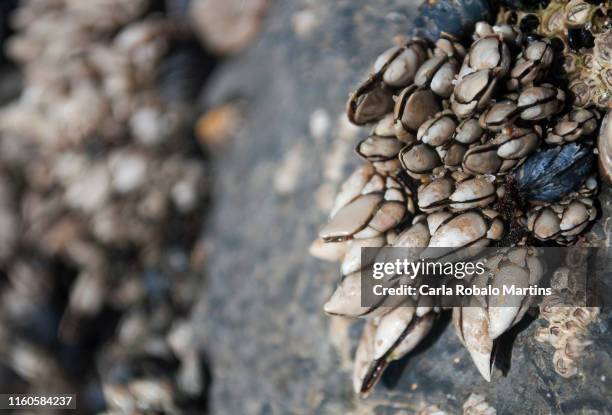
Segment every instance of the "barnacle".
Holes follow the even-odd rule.
[[[596,217],[597,177],[593,173],[596,156],[594,142],[611,89],[606,70],[610,68],[610,26],[600,14],[608,15],[607,5],[554,1],[527,12],[502,7],[496,27],[483,22],[475,23],[472,43],[466,49],[453,34],[437,32],[447,18],[439,13],[440,1],[426,5],[418,22],[438,22],[419,31],[432,41],[439,38],[423,60],[424,41],[415,39],[382,54],[369,77],[349,99],[348,118],[356,124],[375,124],[369,137],[358,144],[357,152],[370,164],[357,170],[341,189],[329,224],[319,233],[323,241],[335,242],[349,240],[354,250],[334,246],[327,251],[318,246],[315,253],[327,258],[334,256],[343,261],[341,282],[325,306],[325,312],[367,319],[357,353],[354,380],[355,392],[365,395],[374,385],[389,361],[405,354],[394,355],[393,347],[382,354],[374,351],[379,345],[400,345],[407,337],[412,348],[428,334],[428,329],[414,331],[425,317],[432,320],[442,309],[436,304],[421,303],[421,296],[397,307],[361,306],[361,273],[366,265],[356,260],[358,248],[409,247],[426,256],[435,248],[450,248],[453,253],[474,253],[491,244],[502,247],[498,255],[487,259],[491,266],[486,276],[472,279],[473,284],[494,285],[498,275],[523,287],[535,286],[546,268],[533,245],[542,243],[573,244]],[[530,294],[524,295],[512,306],[492,296],[454,308],[453,318],[457,332],[484,378],[490,380],[495,340],[520,320],[532,304]],[[581,351],[586,342],[575,340],[556,360],[556,366],[569,368],[568,359]],[[474,398],[464,409],[470,413],[495,413],[482,400]],[[599,147],[606,151],[610,135],[608,122],[600,134]],[[603,172],[609,172],[608,151],[600,156]],[[394,191],[392,199],[385,196],[384,176]],[[565,58],[565,73],[551,69]],[[387,319],[396,321],[394,332],[385,330]],[[378,174],[377,188],[367,183]],[[406,74],[394,62],[401,58]],[[577,88],[585,88],[589,94],[576,94]],[[455,24],[464,26],[461,15]],[[477,14],[475,8],[462,13]],[[399,204],[382,209],[389,202]],[[480,3],[479,12],[488,13]],[[510,6],[523,2],[504,2]]]
[[[602,122],[600,132],[598,139],[599,163],[599,169],[601,174],[608,182],[612,182],[612,115],[610,115],[611,111],[609,110],[606,114]]]
[[[13,16],[15,35],[7,42],[7,54],[17,62],[24,74],[23,94],[0,110],[0,253],[2,272],[11,282],[2,286],[1,297],[13,299],[3,307],[0,331],[3,346],[0,359],[11,364],[32,390],[80,390],[56,361],[62,353],[39,350],[36,343],[55,348],[74,347],[69,355],[80,354],[80,345],[91,342],[89,327],[102,332],[97,322],[100,317],[117,331],[104,336],[104,346],[90,352],[99,360],[100,384],[111,411],[134,412],[139,405],[152,411],[184,413],[183,405],[201,394],[205,380],[192,326],[179,318],[192,306],[197,278],[189,264],[196,235],[188,231],[203,205],[206,188],[204,167],[200,159],[187,155],[189,137],[185,132],[188,96],[171,102],[158,92],[158,76],[181,78],[180,90],[197,90],[183,67],[185,50],[174,21],[150,11],[149,0],[23,0]],[[39,318],[31,335],[21,336],[22,328]],[[116,311],[119,318],[107,319],[108,308]],[[90,412],[84,397],[79,405]],[[155,363],[142,365],[154,355]],[[168,372],[168,364],[175,365],[177,370]],[[184,58],[175,61],[177,50]],[[68,297],[58,301],[59,292]]]
[[[540,7],[534,2],[505,2],[507,7],[502,7],[498,15],[498,22],[505,23],[517,22],[528,33],[552,39],[561,52],[555,59],[563,64],[570,86],[569,90],[576,98],[576,105],[583,107],[594,105],[603,108],[609,108],[612,104],[610,90],[610,51],[612,47],[611,35],[612,21],[610,3],[605,1],[593,2],[582,0],[552,0]],[[534,6],[532,10],[525,11],[526,6]]]
[[[584,351],[591,343],[588,339],[588,330],[590,325],[597,320],[600,311],[598,307],[576,306],[576,298],[585,299],[585,288],[580,283],[586,270],[584,259],[585,250],[579,250],[570,258],[566,258],[565,264],[557,269],[553,274],[551,284],[554,289],[553,295],[545,298],[540,307],[540,313],[548,325],[539,328],[534,335],[537,341],[550,344],[555,350],[553,357],[553,367],[558,374],[564,377],[570,377],[578,373],[578,362]]]
[[[486,401],[484,396],[477,394],[471,394],[466,401],[463,406],[463,415],[496,415],[496,410]]]

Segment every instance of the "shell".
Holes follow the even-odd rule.
[[[376,325],[373,320],[370,320],[365,323],[362,334],[355,352],[353,371],[353,387],[356,394],[360,394],[365,391],[362,390],[364,381],[367,376],[373,359],[374,349],[374,336],[376,329]]]
[[[599,162],[599,170],[602,176],[610,183],[612,183],[612,115],[610,109],[606,114],[601,124],[598,140]]]
[[[356,125],[361,125],[379,120],[381,118],[393,108],[392,91],[386,87],[384,85],[377,76],[371,76],[351,95],[347,103],[347,115],[349,120]]]
[[[442,209],[449,208],[454,211],[460,211],[480,207],[485,207],[493,202],[496,198],[496,188],[490,181],[484,178],[474,178],[456,183],[454,179],[450,177],[442,177],[425,184],[420,187],[417,194],[418,206],[423,212],[431,212]]]
[[[558,244],[566,245],[574,242],[577,236],[587,227],[589,223],[595,219],[597,211],[592,200],[588,198],[573,199],[568,203],[551,205],[546,207],[537,206],[533,208],[527,213],[527,217],[522,221],[526,227],[537,239],[544,240],[555,240]]]
[[[435,116],[424,122],[419,128],[417,134],[417,139],[422,142],[431,146],[435,147],[443,145],[449,142],[452,138],[458,125],[458,121],[450,111],[445,111],[435,115]]]
[[[505,130],[494,138],[491,143],[497,145],[497,156],[504,160],[515,159],[520,159],[527,156],[537,149],[540,141],[541,131],[539,125],[532,128],[523,128],[517,127]]]
[[[330,217],[332,217],[342,208],[359,196],[367,186],[371,187],[371,182],[381,180],[378,178],[374,178],[375,174],[374,168],[369,164],[365,164],[355,169],[355,170],[345,181],[342,185],[334,201],[334,205],[331,210]],[[381,185],[379,190],[383,190]]]
[[[565,195],[577,189],[584,181],[590,173],[595,157],[590,149],[572,143],[563,146],[533,154],[525,162],[514,174],[517,189],[530,200],[548,202],[554,202],[559,200]]]
[[[487,381],[491,381],[491,366],[494,340],[522,319],[529,307],[529,297],[517,295],[489,295],[480,301],[475,297],[466,298],[467,304],[461,307],[456,307],[453,311],[453,322],[458,336],[469,352],[480,373]],[[543,262],[538,258],[537,250],[522,248],[501,248],[496,254],[488,256],[485,260],[487,273],[472,280],[471,283],[482,288],[488,286],[500,288],[502,284],[514,285],[525,288],[538,283],[543,276],[545,271]]]
[[[491,98],[492,93],[497,83],[497,78],[494,72],[488,69],[483,69],[464,76],[458,81],[451,97],[451,108],[456,115],[461,118],[467,118],[473,115],[476,111],[484,109],[488,104]]]
[[[419,69],[414,78],[414,83],[420,87],[428,87],[439,96],[443,98],[448,98],[452,93],[454,88],[453,81],[455,76],[459,70],[459,62],[454,58],[447,55],[435,55],[424,63]]]
[[[376,60],[374,64],[374,73],[381,78],[384,83],[389,86],[394,88],[403,87],[411,83],[414,79],[417,70],[426,59],[425,43],[421,40],[415,39],[402,46],[395,46],[382,53]]]
[[[512,124],[518,118],[519,114],[517,110],[518,108],[516,101],[510,99],[506,99],[497,102],[484,111],[479,120],[481,127],[494,131],[500,131],[505,127]]]
[[[484,109],[488,104],[498,80],[506,75],[509,69],[510,61],[510,55],[508,47],[501,37],[497,35],[491,34],[480,38],[473,43],[463,62],[451,99],[451,108],[458,117],[465,118],[472,116],[475,112]]]
[[[400,162],[407,173],[413,177],[418,178],[429,174],[437,167],[441,165],[441,161],[437,152],[429,146],[425,144],[415,144],[417,145],[407,146],[402,149],[399,154]]]
[[[361,270],[368,265],[361,262],[362,257],[361,252],[361,248],[380,248],[386,245],[387,241],[383,235],[372,238],[362,239],[355,239],[348,242],[345,250],[345,254],[342,259],[341,266],[341,271],[342,275],[348,275]],[[332,243],[326,245],[336,245]]]
[[[354,239],[371,238],[379,236],[392,229],[405,219],[406,215],[414,213],[414,204],[410,190],[406,188],[393,178],[374,174],[370,169],[357,169],[344,185],[336,200],[331,218],[319,233],[319,237],[326,242],[339,242]]]
[[[468,118],[461,121],[456,130],[455,139],[457,141],[464,144],[471,144],[479,140],[483,137],[484,131],[476,118]]]
[[[527,46],[517,60],[510,73],[511,78],[508,82],[507,85],[510,90],[516,90],[527,86],[531,86],[546,75],[554,57],[554,53],[551,45],[548,39],[530,41]]]
[[[353,317],[360,317],[371,316],[376,311],[376,307],[365,307],[361,306],[361,272],[355,272],[342,278],[336,289],[328,301],[324,305],[323,309],[327,314],[334,315],[339,315]]]
[[[429,118],[441,110],[440,101],[431,90],[424,88],[420,88],[415,85],[411,85],[400,92],[396,98],[394,110],[395,126],[395,131],[398,138],[408,142],[414,141],[418,128]]]
[[[478,207],[480,208],[485,207],[492,203],[496,198],[496,188],[490,181],[484,178],[477,177],[475,178],[466,180],[457,184],[455,190],[450,197],[450,208],[454,210],[464,210]]]
[[[517,104],[520,110],[520,117],[525,120],[540,120],[551,116],[557,113],[562,109],[565,99],[565,95],[562,90],[549,86],[541,86],[528,88],[522,91],[518,98]]]
[[[488,242],[490,238],[497,239],[502,236],[497,233],[491,235],[490,230],[498,226],[503,226],[503,223],[498,219],[491,220],[483,214],[477,211],[469,211],[471,212],[462,213],[446,220],[433,232],[428,246],[431,248],[455,248],[468,246],[482,240]]]
[[[590,136],[597,128],[598,123],[597,114],[592,111],[580,108],[574,108],[560,120],[549,130],[545,140],[549,144],[563,144],[569,142],[575,141],[581,138]]]
[[[378,172],[385,173],[393,173],[398,171],[400,167],[400,162],[397,156],[405,144],[393,137],[388,137],[375,135],[371,135],[363,140],[357,145],[356,152],[363,158],[371,163]]]
[[[319,232],[319,237],[327,242],[340,241],[351,239],[354,234],[366,228],[379,208],[384,199],[381,193],[362,195],[342,208],[323,229]]]
[[[421,186],[418,190],[417,197],[419,209],[425,212],[429,212],[442,209],[448,204],[448,200],[453,193],[455,185],[455,183],[453,179],[449,177],[442,177],[434,180]]]
[[[380,318],[380,322],[376,325],[374,335],[369,331],[366,338],[362,337],[363,346],[360,341],[354,361],[359,362],[359,373],[354,376],[354,389],[362,396],[366,396],[378,382],[384,370],[391,361],[400,359],[416,347],[429,333],[435,319],[434,313],[430,312],[420,316],[415,315],[415,308],[408,305],[402,305]],[[365,371],[365,357],[371,358]]]
[[[491,144],[475,145],[467,150],[464,156],[462,166],[465,171],[474,174],[490,174],[503,173],[504,171],[503,159],[497,155],[497,146]]]
[[[400,233],[397,238],[394,242],[392,246],[397,247],[413,248],[420,247],[427,247],[430,239],[430,232],[428,227],[424,220],[423,221],[415,222],[412,226]]]

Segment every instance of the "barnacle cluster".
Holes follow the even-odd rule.
[[[555,32],[563,47],[547,32],[512,10],[515,19],[501,12],[499,25],[477,22],[469,46],[450,34],[442,33],[432,49],[425,39],[411,38],[379,55],[369,77],[351,94],[347,106],[348,119],[356,125],[374,124],[368,137],[357,145],[357,153],[369,163],[358,168],[342,186],[329,219],[311,250],[314,255],[341,261],[342,279],[324,309],[329,314],[366,318],[362,336],[355,353],[354,391],[365,396],[375,385],[388,363],[406,355],[427,335],[444,305],[411,298],[396,307],[364,307],[361,301],[361,247],[385,247],[477,249],[487,246],[505,247],[487,261],[487,277],[473,281],[478,284],[493,284],[497,275],[525,286],[536,285],[546,270],[537,245],[573,245],[598,214],[594,200],[599,184],[595,170],[595,140],[611,88],[602,80],[586,102],[578,96],[568,83],[591,76],[583,71],[571,76],[554,69],[560,59],[567,59],[575,48],[566,27]],[[516,307],[497,307],[495,296],[452,310],[455,330],[485,379],[490,380],[495,341],[522,318],[532,304],[527,294]],[[588,51],[595,59],[609,47],[609,22],[605,19],[602,29],[593,34],[597,48]],[[607,6],[592,6],[606,15]]]
[[[202,72],[201,53],[176,21],[152,10],[148,0],[81,1],[77,0],[24,0],[11,18],[16,33],[7,43],[7,53],[21,68],[24,89],[17,99],[0,110],[0,267],[7,279],[1,288],[0,326],[1,342],[0,359],[14,370],[31,391],[53,391],[86,390],[102,389],[110,413],[145,411],[183,413],[189,406],[201,407],[200,397],[206,380],[193,329],[187,319],[197,293],[202,254],[196,243],[206,193],[206,171],[187,126],[190,94],[199,87],[197,73]],[[96,362],[96,367],[85,367],[76,384],[68,368],[80,367],[81,363],[64,361],[80,353],[82,362]]]
[[[602,108],[610,108],[612,104],[612,96],[610,92],[612,87],[612,12],[607,1],[563,0],[553,0],[545,2],[506,1],[507,7],[502,7],[499,13],[498,21],[518,25],[523,33],[534,36],[543,36],[550,39],[560,53],[558,61],[564,70],[562,75],[567,78],[568,88],[575,97],[575,104],[579,106],[597,105]]]
[[[588,289],[584,284],[584,275],[587,271],[585,250],[579,249],[565,258],[565,264],[556,270],[553,274],[551,284],[554,290],[552,295],[545,297],[540,307],[540,313],[549,325],[538,328],[535,338],[539,341],[550,344],[555,350],[553,356],[553,367],[558,374],[564,377],[570,377],[578,373],[577,363],[587,346],[591,343],[588,337],[588,328],[597,318],[599,314],[599,307],[577,307],[576,304],[584,301]]]

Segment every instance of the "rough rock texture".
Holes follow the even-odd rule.
[[[404,359],[391,365],[375,392],[366,400],[358,400],[351,391],[350,360],[355,346],[356,328],[322,314],[322,305],[333,290],[338,274],[337,266],[310,257],[307,251],[327,213],[330,197],[358,158],[353,152],[354,140],[336,140],[339,134],[350,136],[351,131],[337,123],[349,91],[363,78],[377,54],[390,46],[392,36],[408,32],[413,8],[405,1],[340,1],[303,0],[288,2],[274,2],[264,24],[265,30],[254,46],[245,54],[219,68],[202,103],[205,108],[238,98],[244,102],[245,121],[236,138],[216,152],[217,175],[212,218],[205,232],[209,249],[206,286],[195,318],[202,326],[202,339],[212,367],[211,412],[217,414],[266,414],[413,413],[430,403],[456,414],[471,393],[482,394],[500,414],[523,413],[602,413],[611,411],[609,396],[612,369],[610,325],[612,316],[606,309],[592,331],[595,342],[581,366],[581,375],[565,380],[553,372],[551,362],[552,349],[533,340],[533,331],[542,323],[521,324],[508,335],[516,334],[508,376],[496,369],[490,384],[483,380],[444,316],[434,337]],[[292,180],[275,179],[279,169]],[[324,129],[328,115],[331,129]]]

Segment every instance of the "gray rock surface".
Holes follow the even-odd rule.
[[[211,414],[277,414],[412,413],[428,403],[457,414],[470,393],[481,393],[498,410],[498,414],[537,413],[609,413],[612,360],[610,356],[610,312],[594,329],[594,343],[583,362],[580,376],[567,380],[552,371],[552,349],[533,340],[533,330],[543,322],[534,320],[525,330],[518,330],[507,377],[497,369],[490,384],[482,379],[445,318],[440,323],[439,334],[403,360],[392,365],[373,395],[366,400],[358,400],[351,391],[350,362],[359,328],[325,316],[320,309],[332,291],[338,276],[337,266],[308,256],[307,249],[326,216],[326,205],[341,180],[358,161],[352,150],[355,141],[336,137],[351,134],[336,121],[343,111],[348,92],[364,77],[377,54],[389,46],[394,35],[408,32],[413,8],[403,1],[299,0],[288,2],[274,2],[266,19],[264,32],[249,51],[223,65],[211,82],[202,106],[207,107],[239,97],[245,104],[245,120],[237,138],[215,153],[216,175],[211,218],[205,233],[209,250],[206,285],[195,318],[198,322],[213,375],[211,390]],[[314,139],[309,130],[310,116],[316,110],[331,117],[331,129]],[[290,179],[274,184],[279,170]],[[328,168],[332,158],[341,171]],[[332,342],[329,333],[334,331],[336,342]]]

